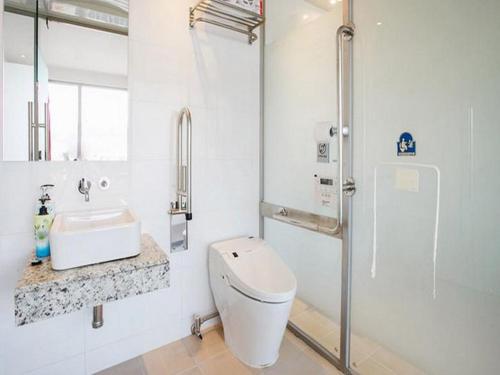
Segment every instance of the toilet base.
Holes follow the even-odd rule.
[[[250,367],[261,368],[272,366],[279,359],[279,351],[284,335],[293,300],[282,303],[268,303],[252,300],[227,285],[228,289],[224,291],[225,301],[221,301],[215,293],[216,304],[219,310],[224,330],[224,335],[226,344],[232,353],[241,361]]]

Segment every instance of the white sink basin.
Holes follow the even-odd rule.
[[[140,222],[128,208],[62,213],[57,215],[50,231],[51,261],[53,270],[61,270],[135,256],[140,253],[140,247],[141,229]]]

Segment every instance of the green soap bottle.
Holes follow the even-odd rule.
[[[37,258],[45,258],[50,256],[50,249],[49,236],[50,228],[52,224],[53,220],[53,216],[49,214],[47,207],[45,205],[45,201],[42,197],[40,200],[41,204],[36,215],[34,217],[35,250],[35,254]]]

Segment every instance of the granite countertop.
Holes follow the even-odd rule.
[[[31,258],[27,260],[24,272],[16,287],[15,294],[15,313],[17,325],[22,325],[59,315],[76,311],[86,307],[91,307],[124,298],[149,292],[169,286],[169,261],[167,256],[150,235],[143,233],[141,241],[141,253],[135,257],[61,271],[52,270],[50,260],[35,266],[31,266]]]

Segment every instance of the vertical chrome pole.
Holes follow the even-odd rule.
[[[36,10],[35,8],[34,27],[34,100],[33,98],[34,106],[33,114],[34,120],[34,133],[33,150],[34,156],[33,160],[37,161],[41,159],[40,157],[39,142],[39,101],[38,103],[39,97],[38,64],[38,32],[39,10],[39,1],[37,0],[35,2]]]
[[[83,158],[82,137],[83,133],[82,112],[82,86],[80,83],[78,86],[78,124],[77,135],[78,139],[77,148],[77,160],[81,161]]]
[[[352,54],[352,39],[354,35],[354,30],[352,20],[352,0],[344,1],[344,25],[337,30],[338,99],[339,135],[341,161],[339,181],[342,185],[341,207],[339,219],[342,227],[342,264],[341,309],[341,329],[340,360],[344,369],[348,374],[350,367],[351,312],[352,241],[352,195],[355,189],[352,177],[353,170],[352,165],[352,147],[353,143],[352,110],[353,75]],[[352,189],[348,191],[347,187],[352,180],[352,185],[348,186]]]
[[[188,108],[185,109],[186,123],[187,128],[186,130],[187,154],[187,158],[186,162],[187,166],[186,181],[186,219],[187,221],[191,220],[192,212],[192,150],[192,123],[191,114]],[[187,224],[186,226],[186,232],[187,230]]]
[[[177,194],[177,200],[179,204],[178,210],[186,211],[185,212],[187,222],[192,219],[192,167],[192,118],[190,110],[187,108],[183,108],[180,113],[177,122]],[[186,146],[186,157],[184,161],[184,137],[183,131],[184,117],[186,120]]]
[[[50,143],[50,139],[48,115],[48,102],[47,102],[45,103],[44,104],[44,131],[45,129],[44,135],[45,141],[44,145],[45,155],[45,160],[48,161],[50,160],[50,154],[49,156],[50,147],[49,149]]]
[[[259,93],[260,114],[259,135],[259,201],[263,202],[265,197],[264,196],[265,187],[264,182],[264,172],[265,166],[264,161],[264,155],[265,151],[264,147],[265,111],[265,49],[266,27],[266,22],[264,22],[260,29],[259,45],[260,51],[260,75],[259,80],[260,84]],[[264,216],[259,213],[259,237],[264,239],[265,233]],[[263,1],[263,15],[266,16],[266,1]]]
[[[28,104],[28,159],[29,161],[33,161],[33,131],[33,102],[29,101]]]
[[[177,125],[177,200],[179,205],[178,209],[182,209],[182,194],[184,187],[183,180],[182,157],[183,150],[182,147],[182,122],[183,114],[182,109],[179,115]]]

